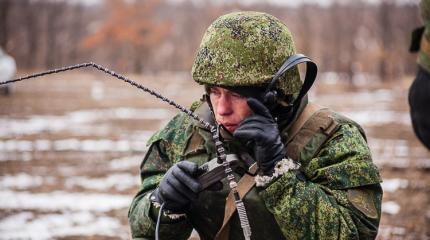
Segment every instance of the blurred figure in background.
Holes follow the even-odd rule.
[[[15,75],[16,71],[16,64],[14,59],[6,53],[5,53],[1,47],[0,48],[0,82],[5,81],[12,79]],[[11,91],[11,86],[7,85],[5,86],[0,86],[0,94],[3,95],[9,95]]]
[[[421,17],[425,25],[416,29],[412,35],[412,41],[410,49],[411,52],[419,52],[417,61],[419,65],[416,77],[410,88],[409,95],[410,114],[411,114],[412,123],[415,133],[421,142],[430,150],[430,110],[428,105],[430,102],[430,0],[422,0],[419,5]]]

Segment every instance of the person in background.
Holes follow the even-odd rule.
[[[429,105],[430,101],[430,0],[422,0],[419,5],[420,13],[422,19],[425,25],[416,29],[412,34],[412,42],[410,48],[410,52],[418,52],[418,71],[416,77],[409,90],[409,102],[412,125],[415,133],[419,140],[430,150],[430,109]]]
[[[243,197],[252,232],[251,239],[374,239],[377,235],[381,213],[382,190],[380,184],[381,180],[378,169],[373,163],[363,130],[357,123],[339,114],[310,102],[307,97],[298,98],[303,84],[297,66],[287,71],[274,86],[278,97],[266,102],[265,94],[274,75],[285,61],[296,54],[292,36],[286,25],[272,15],[258,12],[234,12],[220,17],[211,24],[204,35],[196,56],[192,70],[193,79],[205,87],[206,93],[203,98],[192,105],[191,110],[205,120],[221,126],[221,134],[227,155],[238,155],[242,168],[236,168],[234,175],[242,182],[249,183]],[[207,189],[202,189],[202,183],[198,181],[200,165],[216,160],[215,144],[209,131],[184,113],[180,113],[148,141],[149,147],[140,167],[141,187],[130,206],[128,218],[133,239],[153,239],[161,204],[169,213],[161,215],[159,233],[161,239],[187,239],[194,227],[201,239],[244,239],[237,213],[227,214],[234,205],[228,198],[230,190],[226,178]],[[290,103],[296,108],[297,112],[291,111]]]
[[[5,53],[1,47],[0,48],[0,82],[9,80],[13,78],[15,76],[16,72],[16,66],[15,61],[12,57]],[[9,95],[11,92],[11,86],[7,85],[3,86],[0,86],[0,94],[5,95]]]

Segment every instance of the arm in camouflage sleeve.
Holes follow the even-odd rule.
[[[316,157],[302,164],[301,170],[308,180],[299,180],[295,172],[287,172],[259,193],[274,216],[285,236],[290,239],[375,239],[380,219],[380,211],[382,196],[382,190],[379,185],[380,179],[377,169],[372,163],[370,153],[366,143],[356,127],[351,125],[343,125],[325,145]]]
[[[420,43],[415,45],[419,45],[419,52],[417,61],[418,63],[425,71],[430,72],[430,0],[422,0],[419,5],[420,12],[421,18],[424,24],[424,28],[420,28],[418,36],[412,41],[420,41]]]
[[[165,153],[164,142],[162,141],[158,141],[151,144],[141,166],[141,176],[142,182],[141,189],[135,197],[130,207],[128,216],[132,237],[134,239],[154,239],[155,235],[155,227],[158,210],[149,200],[149,196],[159,183],[162,177],[172,164]],[[160,229],[160,239],[187,239],[191,233],[192,227],[186,218],[172,219],[164,215],[161,220]]]

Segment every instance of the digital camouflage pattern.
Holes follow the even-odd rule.
[[[427,72],[430,72],[430,0],[422,0],[419,5],[421,18],[425,26],[424,34],[423,35],[420,46],[420,51],[418,55],[418,64],[424,68]]]
[[[289,172],[276,179],[266,187],[254,187],[243,200],[246,207],[253,234],[251,239],[374,239],[377,233],[381,212],[382,190],[379,184],[381,180],[377,168],[372,162],[370,152],[359,126],[338,114],[332,114],[340,126],[322,146],[314,157],[309,157],[309,152],[315,151],[315,141],[310,141],[303,149],[299,162],[301,166],[298,172]],[[198,123],[181,113],[171,120],[166,127],[154,135],[149,142],[150,146],[141,166],[142,185],[129,210],[129,220],[133,239],[153,239],[154,235],[157,210],[150,202],[148,196],[157,186],[163,174],[176,162],[184,159],[201,164],[215,157],[214,144],[208,131],[200,127]],[[161,239],[187,239],[192,229],[196,229],[202,239],[213,239],[222,224],[225,200],[229,190],[228,185],[224,180],[224,188],[219,191],[202,191],[198,199],[189,210],[186,217],[174,220],[163,216],[160,232]],[[243,239],[242,232],[237,214],[231,219],[230,239]],[[225,141],[227,153],[237,153],[244,150],[236,141]],[[195,111],[200,115],[199,110],[203,108],[204,104]]]
[[[421,17],[424,23],[426,23],[430,22],[430,0],[421,0],[420,5],[419,3],[420,13]]]
[[[266,13],[252,12],[235,12],[220,17],[212,23],[204,35],[200,46],[197,52],[192,71],[192,75],[195,81],[201,84],[232,87],[233,86],[261,86],[268,83],[287,58],[295,53],[295,49],[292,36],[286,25],[276,18]],[[301,83],[299,74],[297,68],[293,68],[286,73],[279,81],[277,87],[285,94],[295,94],[300,91]]]

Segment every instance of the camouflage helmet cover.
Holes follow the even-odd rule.
[[[421,17],[425,24],[430,23],[430,0],[421,0],[420,4],[419,5],[420,13]]]
[[[231,87],[240,86],[263,86],[269,82],[285,60],[290,56],[295,54],[295,49],[292,36],[286,25],[276,18],[266,13],[252,12],[234,12],[220,17],[211,24],[204,35],[196,56],[192,69],[192,75],[195,81],[201,84]],[[301,85],[300,76],[297,68],[293,68],[286,73],[283,77],[279,79],[277,86],[284,94],[297,94],[300,90]]]

